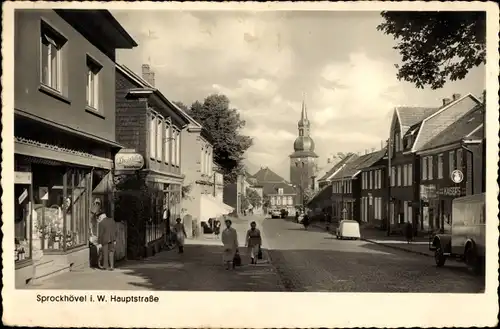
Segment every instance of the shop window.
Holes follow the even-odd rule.
[[[86,96],[87,106],[94,110],[99,110],[99,73],[103,67],[98,62],[87,56],[86,64],[87,66],[87,73],[86,92]]]
[[[62,94],[62,49],[67,40],[64,37],[44,22],[41,23],[41,41],[40,45],[41,53],[40,63],[41,67],[41,83],[46,86]]]
[[[35,190],[47,189],[45,196],[36,195],[34,208],[36,213],[33,223],[34,232],[33,239],[33,248],[43,250],[65,250],[87,244],[88,233],[90,201],[89,188],[90,173],[86,170],[74,169],[67,169],[63,167],[36,165],[32,166],[34,186]]]

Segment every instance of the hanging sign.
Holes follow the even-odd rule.
[[[49,194],[48,187],[39,187],[39,199],[42,200],[48,200],[49,198]]]
[[[26,198],[28,195],[28,191],[29,190],[25,189],[24,190],[20,196],[19,195],[18,202],[19,204],[23,204],[22,203]]]
[[[462,182],[464,177],[464,176],[461,170],[454,170],[451,174],[451,180],[455,183],[457,184]]]
[[[122,150],[116,154],[115,159],[115,170],[123,171],[140,170],[144,165],[144,159],[142,155],[132,150]]]

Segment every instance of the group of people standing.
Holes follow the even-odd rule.
[[[97,252],[97,262],[96,267],[105,270],[114,270],[114,255],[118,232],[115,220],[107,216],[105,212],[103,211],[100,199],[96,199],[93,204],[92,213],[92,219],[90,227],[90,244],[94,246]]]

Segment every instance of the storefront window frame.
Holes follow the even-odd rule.
[[[33,232],[33,216],[34,208],[33,187],[33,183],[27,184],[14,183],[14,185],[19,185],[28,186],[29,199],[28,210],[28,214],[27,218],[29,223],[26,223],[26,227],[28,228],[27,237],[29,256],[21,260],[15,259],[14,261],[16,269],[27,265],[31,263],[33,258],[33,236],[32,238]],[[17,198],[14,198],[14,202],[17,202]],[[24,217],[23,220],[27,220]]]

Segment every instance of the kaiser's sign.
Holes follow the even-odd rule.
[[[144,165],[144,159],[142,155],[134,151],[136,150],[122,150],[116,154],[115,159],[115,170],[120,171],[126,171],[141,170]]]

